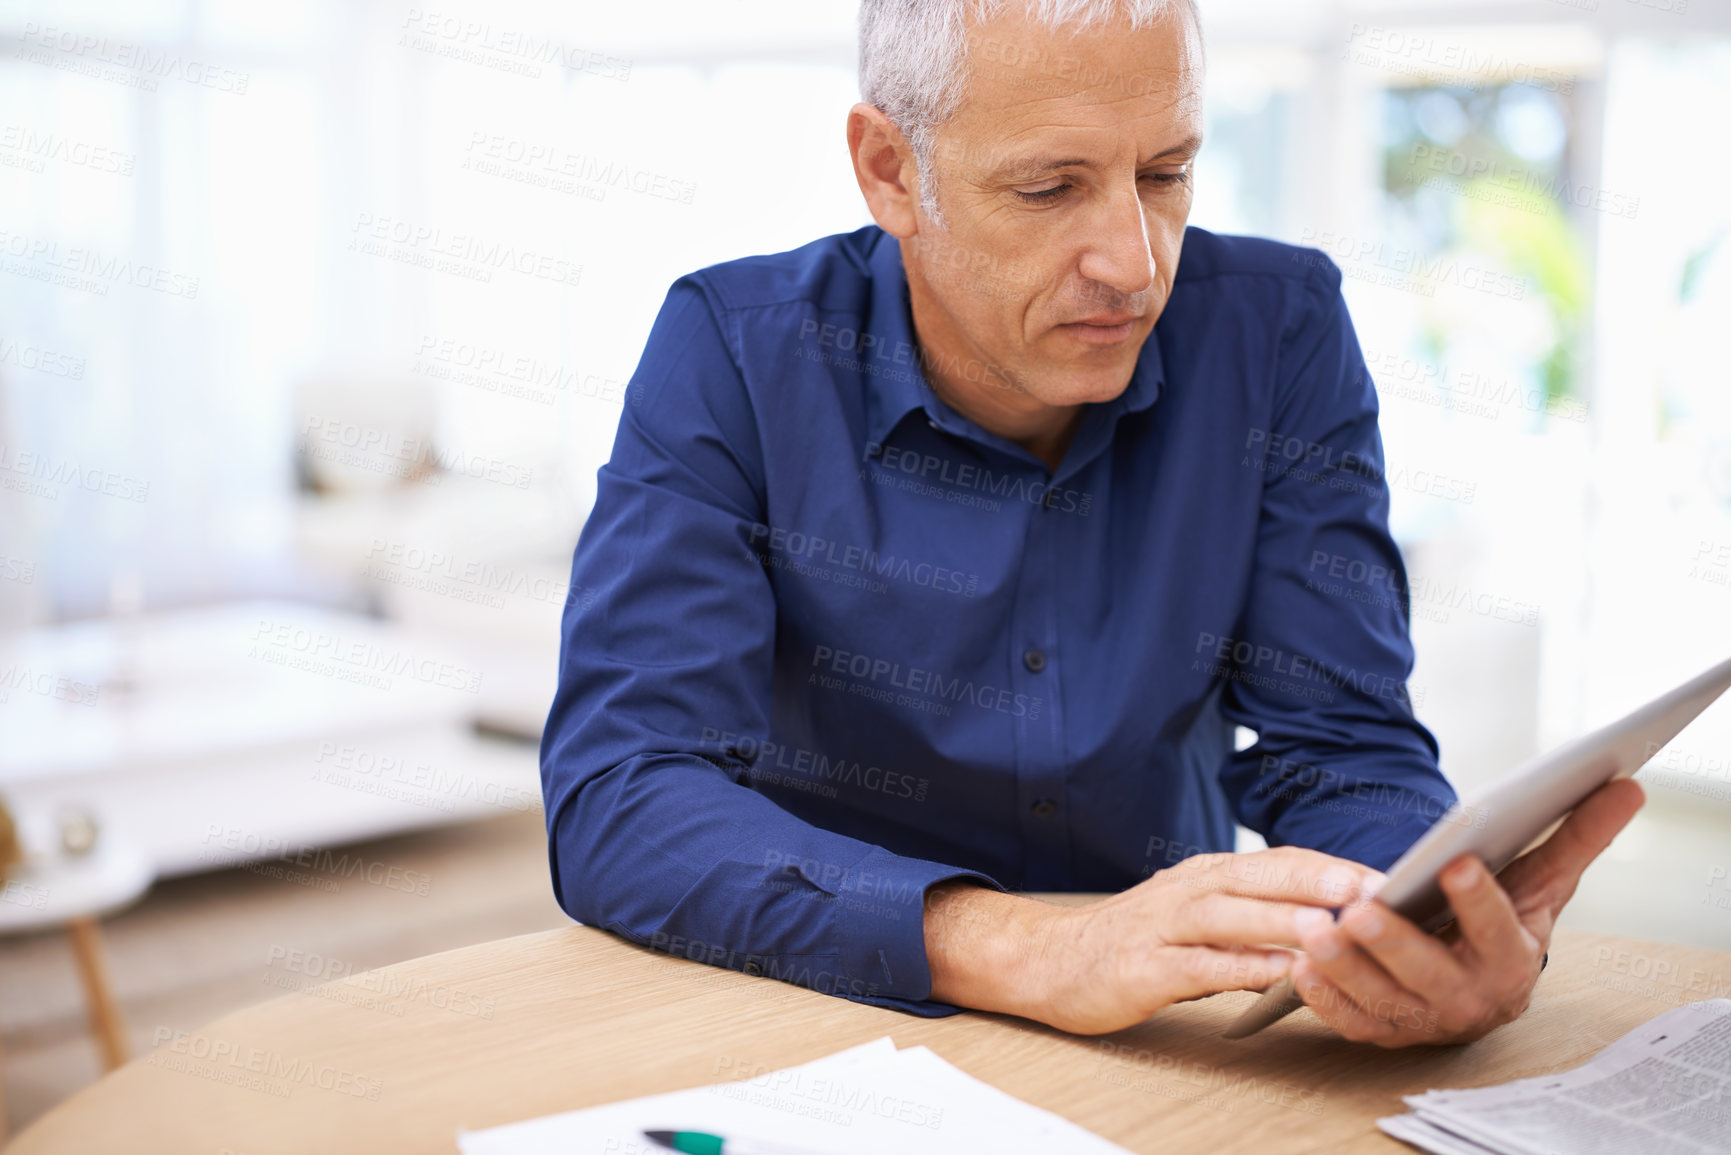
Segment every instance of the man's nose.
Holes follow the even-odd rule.
[[[1114,188],[1098,201],[1097,211],[1089,215],[1080,272],[1087,280],[1126,296],[1146,291],[1153,285],[1154,261],[1141,200],[1133,181],[1125,188]]]

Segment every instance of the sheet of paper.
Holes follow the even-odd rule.
[[[1676,1008],[1631,1031],[1585,1063],[1569,1071],[1479,1089],[1434,1091],[1404,1099],[1415,1114],[1378,1120],[1383,1131],[1443,1155],[1455,1155],[1454,1149],[1428,1142],[1432,1130],[1508,1155],[1609,1155],[1632,1151],[1682,1155],[1731,1155],[1731,999],[1711,999]],[[1431,1130],[1412,1126],[1414,1118]]]
[[[1498,1155],[1496,1148],[1480,1144],[1427,1121],[1416,1113],[1378,1119],[1378,1125],[1385,1133],[1438,1155]]]
[[[964,1073],[924,1046],[897,1050],[888,1037],[805,1064],[727,1083],[663,1094],[458,1134],[462,1155],[576,1155],[592,1151],[616,1155],[666,1155],[642,1136],[649,1129],[695,1130],[807,1149],[817,1155],[915,1155],[963,1150],[991,1150],[996,1155],[1045,1155],[1056,1150],[1083,1155],[1126,1155],[1125,1151],[1058,1116],[1026,1103]]]

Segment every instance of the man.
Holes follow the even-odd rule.
[[[1411,667],[1405,571],[1388,531],[1375,396],[1329,260],[1315,251],[1185,229],[1202,126],[1202,50],[1196,12],[1180,0],[865,1],[861,15],[862,102],[849,113],[847,143],[875,228],[697,272],[675,283],[651,334],[575,560],[559,678],[541,757],[555,895],[571,916],[665,951],[925,1015],[967,1007],[1021,1014],[1073,1032],[1115,1031],[1182,999],[1267,985],[1290,971],[1315,1012],[1344,1036],[1388,1046],[1473,1039],[1520,1013],[1541,967],[1553,920],[1585,868],[1641,803],[1632,783],[1595,794],[1546,846],[1494,878],[1469,857],[1444,882],[1460,918],[1452,937],[1434,940],[1368,898],[1385,868],[1454,801],[1404,686]],[[1087,908],[1062,908],[1005,890],[1114,892]],[[1268,838],[1273,850],[1232,854],[1234,818]]]

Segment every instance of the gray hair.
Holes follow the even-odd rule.
[[[967,21],[970,15],[977,24],[1001,13],[1007,0],[861,0],[859,15],[859,81],[862,99],[880,110],[908,141],[920,175],[922,209],[940,227],[932,159],[938,130],[958,111],[967,81]],[[1020,0],[1034,20],[1052,30],[1069,27],[1079,31],[1126,16],[1135,30],[1149,26],[1177,6],[1186,9],[1200,38],[1201,23],[1196,0]]]

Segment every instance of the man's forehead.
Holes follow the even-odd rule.
[[[1169,13],[1153,25],[1134,30],[1117,24],[1093,27],[1078,35],[1070,28],[1050,29],[1012,9],[969,27],[966,88],[953,127],[974,132],[940,134],[941,147],[967,149],[969,162],[986,167],[1037,162],[1060,168],[1063,158],[1039,147],[1040,138],[1063,137],[1062,129],[1134,128],[1146,141],[1144,163],[1193,149],[1201,129],[1202,79],[1200,44],[1180,2],[1175,1]]]
[[[1183,0],[1172,0],[1166,12],[1151,24],[1133,29],[1125,16],[1082,28],[1072,24],[1051,28],[1014,3],[983,20],[969,16],[966,27],[967,69],[970,81],[983,80],[994,87],[1029,90],[1047,95],[1085,90],[1093,99],[1128,99],[1200,85],[1202,68],[1200,35]]]

